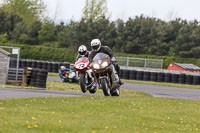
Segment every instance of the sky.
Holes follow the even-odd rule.
[[[111,20],[116,20],[119,18],[125,20],[126,20],[130,17],[134,18],[136,16],[140,16],[142,13],[146,16],[159,18],[163,20],[168,21],[178,18],[186,19],[190,21],[196,19],[200,22],[200,0],[107,0],[108,11],[111,13]],[[85,0],[44,0],[44,2],[47,6],[47,11],[46,9],[45,15],[55,20],[56,21],[68,21],[71,19],[75,20],[79,20],[82,16],[82,12],[85,5]]]

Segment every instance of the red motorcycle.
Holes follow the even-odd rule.
[[[76,70],[78,73],[77,77],[78,75],[78,77],[80,86],[83,93],[87,93],[86,92],[88,89],[90,93],[95,93],[97,90],[97,85],[94,79],[93,72],[92,74],[92,69],[90,69],[90,63],[88,58],[86,57],[81,57],[83,58],[79,58],[76,62],[74,66]]]

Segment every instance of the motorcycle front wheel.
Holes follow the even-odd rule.
[[[82,73],[80,77],[80,86],[83,93],[86,93],[87,89],[86,85],[85,82],[86,84],[85,79],[85,75]]]
[[[110,95],[110,90],[107,84],[107,83],[106,79],[101,79],[100,84],[101,82],[102,89],[105,96],[110,96],[111,94]]]

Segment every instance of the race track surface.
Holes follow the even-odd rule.
[[[172,98],[181,99],[185,99],[200,100],[200,90],[197,89],[185,88],[170,87],[164,86],[151,85],[143,84],[130,83],[126,83],[120,88],[134,91],[138,91],[148,93],[156,97],[161,97]]]
[[[122,87],[121,85],[121,89],[126,89],[132,91],[138,91],[148,93],[156,97],[174,98],[177,99],[183,99],[200,100],[200,89],[182,88],[172,87],[162,86],[143,84],[129,83],[125,83]],[[87,94],[72,92],[66,92],[56,91],[40,90],[26,89],[6,88],[0,88],[0,99],[16,98],[20,98],[39,97],[71,97],[90,96],[94,94],[90,94],[86,93]],[[48,80],[51,81],[61,81],[59,77],[48,77]],[[103,96],[101,95],[95,94],[95,96]]]
[[[138,91],[147,93],[152,95],[156,97],[174,98],[179,99],[185,99],[200,100],[200,89],[183,88],[173,87],[161,86],[155,85],[143,84],[129,83],[125,83],[122,87],[121,85],[121,89],[126,89],[132,91]],[[61,81],[59,77],[48,77],[48,80],[51,81]]]
[[[90,96],[93,94],[88,94],[87,92],[87,94],[72,92],[53,91],[43,90],[26,89],[7,88],[0,88],[0,99],[18,98],[22,98],[39,97],[75,97],[86,96]],[[98,96],[96,93],[95,96]]]

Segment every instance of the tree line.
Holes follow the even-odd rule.
[[[143,54],[163,56],[175,56],[191,58],[200,58],[200,26],[198,20],[191,21],[176,19],[168,22],[155,18],[142,15],[130,18],[126,21],[119,19],[115,21],[111,21],[105,14],[105,10],[99,11],[99,9],[105,9],[105,5],[102,1],[99,5],[95,0],[86,0],[86,6],[84,10],[84,15],[80,21],[72,21],[65,23],[64,22],[56,23],[48,18],[41,20],[39,14],[45,6],[40,3],[36,3],[40,0],[32,0],[33,3],[28,3],[34,7],[39,7],[33,9],[29,8],[25,8],[28,0],[11,0],[13,1],[22,3],[13,3],[9,2],[0,7],[0,43],[11,42],[27,45],[37,45],[62,48],[69,48],[75,50],[82,44],[86,45],[90,50],[90,41],[95,38],[99,38],[104,46],[106,45],[112,48],[114,52],[120,53],[137,54]],[[19,5],[24,4],[23,10],[20,7],[12,9],[12,4]],[[92,8],[95,6],[99,8]],[[31,13],[28,9],[31,9]]]

